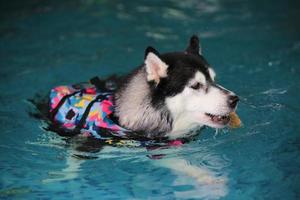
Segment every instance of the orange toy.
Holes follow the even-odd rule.
[[[241,125],[241,121],[239,117],[235,112],[231,112],[229,115],[230,119],[229,126],[231,128],[239,128]]]

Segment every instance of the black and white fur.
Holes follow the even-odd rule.
[[[217,128],[222,128],[228,123],[229,119],[228,114],[236,109],[238,98],[234,93],[220,86],[215,83],[215,72],[207,62],[201,53],[198,37],[192,36],[186,50],[182,52],[160,54],[152,47],[147,48],[145,54],[144,64],[130,74],[120,86],[115,94],[115,115],[118,119],[120,125],[134,131],[144,133],[147,137],[152,138],[167,137],[171,139],[186,137],[192,130],[205,125]],[[179,174],[179,181],[186,185],[184,176],[191,177],[196,181],[195,188],[191,193],[176,191],[174,193],[177,198],[198,198],[217,199],[226,195],[228,191],[227,180],[227,175],[220,176],[210,169],[191,164],[191,163],[177,155],[176,157],[168,157],[156,160],[150,160],[154,165],[170,169],[173,173]],[[44,185],[50,182],[71,180],[76,178],[84,161],[73,156],[68,156],[67,159],[66,167],[59,172],[51,172],[62,176],[58,178],[53,177],[43,180]],[[110,146],[105,146],[101,151],[100,156],[106,153],[126,151],[126,147],[121,149]],[[75,148],[70,150],[68,155],[81,154]],[[179,151],[179,148],[171,148],[170,151]],[[169,150],[167,149],[158,149],[158,154],[162,154],[161,150]],[[148,151],[145,149],[134,149],[137,151]],[[127,150],[133,152],[132,148]]]
[[[118,117],[120,125],[125,127],[131,130],[145,133],[149,137],[159,137],[166,136],[170,138],[179,138],[183,137],[193,129],[206,125],[216,128],[223,128],[229,121],[229,113],[235,110],[239,98],[232,92],[220,86],[215,83],[215,72],[202,55],[198,37],[192,36],[186,50],[182,52],[177,52],[160,54],[153,47],[148,47],[145,52],[144,64],[132,73],[120,87],[115,94],[115,101],[116,105],[115,114]]]

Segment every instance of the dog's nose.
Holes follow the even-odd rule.
[[[236,95],[231,95],[230,97],[229,95],[229,100],[228,101],[229,105],[231,108],[235,108],[239,100],[239,97]]]

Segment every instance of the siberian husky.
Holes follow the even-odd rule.
[[[120,84],[115,93],[115,111],[114,115],[119,125],[134,132],[142,133],[149,138],[168,138],[171,140],[188,137],[197,132],[191,130],[197,130],[203,126],[207,126],[215,128],[223,128],[230,122],[229,113],[235,111],[239,99],[237,95],[231,91],[217,84],[215,80],[216,73],[203,56],[198,37],[194,35],[190,39],[187,48],[181,52],[174,52],[161,54],[152,47],[146,48],[144,60],[143,64],[126,77]],[[171,158],[154,159],[153,163],[158,166],[166,167],[175,172],[192,177],[200,184],[202,189],[200,193],[196,192],[197,197],[219,198],[226,195],[226,177],[221,177],[217,176],[210,170],[189,164],[185,159],[178,157]],[[70,156],[67,159],[67,167],[60,173],[66,173],[65,178],[55,179],[46,179],[44,183],[76,178],[78,170],[83,161]],[[107,146],[101,150],[101,152],[114,151],[112,147]],[[204,185],[209,185],[207,191]],[[75,154],[74,150],[69,154]]]
[[[239,99],[237,95],[221,86],[215,82],[215,72],[202,55],[198,37],[192,36],[185,51],[160,54],[153,47],[148,47],[145,52],[144,64],[137,69],[127,77],[116,92],[115,97],[115,114],[118,118],[119,124],[127,129],[144,133],[149,137],[159,137],[166,136],[172,139],[190,136],[191,130],[204,126],[204,125],[216,128],[223,128],[229,121],[229,113],[235,110]]]

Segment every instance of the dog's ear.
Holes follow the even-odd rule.
[[[150,52],[156,54],[154,55],[160,56],[159,52],[154,48],[152,46],[148,46],[145,51],[144,59],[146,59],[147,56]]]
[[[201,48],[200,44],[199,39],[196,35],[193,35],[190,39],[188,46],[186,49],[186,52],[189,53],[196,55],[200,55],[202,54],[201,52]]]
[[[156,50],[152,47],[147,47],[145,51],[145,61],[144,61],[147,74],[147,80],[149,81],[153,81],[157,84],[156,85],[159,83],[160,79],[167,76],[167,71],[168,65],[164,62],[163,62],[159,56],[160,56],[157,50]]]

